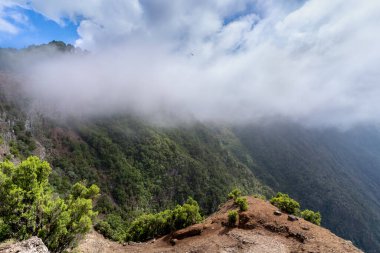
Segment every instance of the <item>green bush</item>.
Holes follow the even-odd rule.
[[[40,237],[52,252],[61,252],[65,249],[73,246],[78,239],[91,228],[93,218],[97,215],[92,210],[92,200],[99,194],[99,188],[94,185],[88,188],[80,183],[76,183],[65,198],[61,198],[53,193],[48,180],[51,170],[50,165],[36,157],[30,157],[16,166],[10,162],[4,162],[0,163],[0,230],[1,238],[13,238],[21,240],[34,236]]]
[[[283,211],[288,213],[291,214],[295,214],[299,211],[300,207],[300,204],[296,201],[293,199],[289,197],[289,195],[278,192],[276,196],[270,199],[270,203],[274,205]]]
[[[242,211],[247,211],[248,209],[248,203],[246,198],[242,197],[237,197],[239,198],[236,198],[234,203],[239,206],[241,212]]]
[[[129,239],[133,241],[145,241],[153,238],[156,236],[167,234],[171,231],[172,223],[172,214],[171,210],[166,210],[156,214],[145,214],[140,216],[133,221],[130,226],[128,231]]]
[[[2,218],[0,218],[0,242],[5,240],[8,239],[9,235],[10,229],[9,225],[4,222]]]
[[[113,238],[114,231],[113,230],[108,222],[103,220],[100,220],[100,221],[96,223],[94,227],[96,231],[97,231],[107,238],[115,240],[117,239]]]
[[[199,222],[203,219],[202,218],[200,214],[200,209],[198,204],[193,198],[189,197],[188,199],[182,206],[178,205],[176,207],[173,211],[173,220],[174,228],[176,229],[180,229],[191,225]]]
[[[301,213],[301,217],[308,221],[313,223],[317,225],[320,225],[321,223],[321,216],[320,212],[315,212],[311,210],[305,209],[307,210],[302,211]]]
[[[197,202],[190,197],[183,205],[177,205],[174,209],[170,210],[166,210],[155,214],[145,214],[140,216],[133,221],[129,227],[127,235],[129,240],[136,241],[145,241],[153,238],[157,236],[167,234],[172,231],[180,229],[194,224],[200,222],[202,218],[199,212],[199,207]]]
[[[233,226],[235,225],[238,219],[238,211],[236,210],[232,210],[228,212],[228,225]]]
[[[127,237],[127,232],[128,228],[127,223],[123,220],[121,216],[116,214],[108,214],[105,220],[98,221],[94,227],[97,231],[104,235],[107,238],[112,239],[112,240],[121,242],[126,240],[128,236]]]
[[[237,188],[235,188],[228,194],[228,198],[231,199],[235,199],[241,196],[242,194],[241,190]]]

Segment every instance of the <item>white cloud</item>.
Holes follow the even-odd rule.
[[[92,0],[88,1],[50,1],[34,0],[32,7],[58,22],[64,16],[80,22],[78,30],[80,37],[77,44],[94,50],[92,55],[79,59],[70,57],[33,65],[31,79],[27,86],[40,100],[56,106],[57,110],[73,113],[78,111],[82,113],[107,112],[118,110],[128,110],[140,113],[155,114],[161,110],[174,114],[190,114],[202,120],[218,120],[240,122],[269,117],[285,117],[310,123],[333,125],[380,121],[380,73],[377,68],[380,64],[380,35],[378,27],[380,23],[380,2],[375,0],[362,1],[352,0],[311,0],[303,4],[299,1],[230,0],[222,1],[169,0],[153,1]]]
[[[19,28],[16,25],[9,21],[9,20],[13,20],[15,24],[16,23],[22,23],[25,21],[25,17],[21,14],[15,13],[8,13],[4,10],[7,8],[13,7],[17,5],[16,3],[12,1],[5,0],[1,2],[0,3],[0,32],[4,32],[13,35],[17,34],[19,32]]]

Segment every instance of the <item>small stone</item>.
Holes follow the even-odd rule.
[[[171,245],[174,245],[172,246],[176,245],[176,244],[178,240],[176,239],[171,239],[170,241]]]
[[[288,220],[291,221],[297,221],[298,219],[299,218],[293,215],[288,215]]]
[[[276,211],[274,211],[274,215],[278,216],[282,215],[282,212],[278,210]]]
[[[310,230],[310,227],[308,226],[301,226],[301,229],[306,230]]]

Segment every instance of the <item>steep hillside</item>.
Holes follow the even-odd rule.
[[[198,200],[206,213],[213,212],[224,199],[225,194],[235,186],[241,187],[245,192],[270,194],[271,190],[256,179],[253,172],[220,143],[219,135],[200,123],[188,128],[163,128],[150,126],[142,121],[129,117],[116,116],[105,118],[74,122],[52,126],[45,136],[45,146],[52,146],[47,151],[49,159],[57,170],[56,186],[64,190],[66,184],[72,180],[84,179],[98,183],[111,199],[105,198],[101,208],[110,209],[109,203],[114,202],[125,211],[137,211],[143,209],[162,209],[177,203],[183,203],[189,195]]]
[[[12,75],[2,73],[0,80],[0,142],[1,160],[8,159],[16,162],[32,154],[45,158],[52,164],[54,170],[50,180],[58,192],[65,193],[72,183],[82,180],[98,184],[102,190],[102,196],[97,203],[97,209],[105,220],[111,213],[119,219],[128,222],[137,215],[149,211],[157,211],[172,207],[177,203],[183,203],[189,195],[198,201],[204,214],[212,213],[225,199],[226,194],[236,185],[246,193],[259,193],[269,196],[275,191],[283,191],[298,199],[308,208],[321,211],[323,218],[323,225],[369,252],[377,252],[380,247],[380,171],[380,134],[377,128],[362,127],[343,132],[333,129],[308,129],[287,123],[258,126],[254,125],[233,128],[197,123],[167,127],[161,127],[129,115],[117,115],[80,119],[76,118],[60,120],[50,118],[33,110],[30,106],[31,102],[17,90],[17,82]]]
[[[290,123],[282,123],[276,125],[252,126],[236,129],[237,134],[255,162],[252,167],[260,179],[275,190],[287,192],[299,200],[308,208],[320,210],[323,215],[323,225],[330,229],[340,236],[351,240],[368,252],[377,252],[380,248],[380,133],[376,127],[359,127],[344,132],[331,129],[307,129]]]
[[[248,193],[260,193],[268,195],[273,193],[270,188],[260,183],[251,170],[237,159],[220,141],[220,133],[200,123],[181,128],[165,128],[154,126],[135,117],[124,115],[94,118],[81,120],[77,119],[54,120],[31,109],[28,99],[18,90],[18,82],[10,72],[2,72],[0,79],[0,132],[1,140],[0,147],[3,152],[3,159],[19,160],[33,154],[46,158],[53,165],[54,171],[51,179],[58,191],[64,193],[73,181],[86,180],[90,183],[97,183],[104,193],[98,204],[98,209],[105,213],[115,212],[129,217],[148,210],[160,210],[185,201],[189,195],[198,200],[205,213],[213,212],[233,187],[239,187]]]
[[[261,193],[267,195],[273,194],[270,188],[260,183],[252,171],[235,156],[221,143],[218,131],[201,124],[178,128],[165,128],[154,126],[137,118],[126,115],[94,118],[85,120],[71,119],[63,121],[52,120],[37,113],[26,110],[23,98],[17,93],[14,100],[4,96],[0,97],[3,147],[5,156],[15,160],[35,154],[45,157],[52,165],[54,170],[51,180],[53,184],[63,194],[73,181],[86,180],[90,183],[97,183],[104,193],[98,204],[98,209],[105,213],[115,212],[131,219],[135,214],[150,210],[161,210],[185,201],[189,195],[198,200],[205,213],[213,212],[233,187],[239,187],[248,193]],[[3,77],[2,86],[9,85],[9,81]]]
[[[336,236],[326,229],[315,225],[302,219],[295,221],[288,220],[288,215],[284,213],[279,216],[274,214],[277,208],[266,202],[260,199],[248,197],[249,207],[247,211],[239,213],[240,219],[236,226],[226,226],[227,222],[228,211],[236,209],[232,201],[229,201],[225,204],[214,214],[209,217],[201,224],[197,224],[156,240],[152,240],[146,243],[140,243],[120,244],[108,241],[94,231],[79,243],[78,251],[83,253],[104,252],[121,252],[144,252],[148,253],[159,252],[218,252],[222,253],[233,252],[267,253],[312,252],[328,252],[345,253],[362,252],[350,243]]]

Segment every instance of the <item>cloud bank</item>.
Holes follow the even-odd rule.
[[[264,1],[256,0],[196,1],[100,0],[78,1],[58,0],[52,1],[34,0],[23,4],[28,8],[32,8],[58,23],[67,18],[78,23],[79,40],[76,45],[91,50],[91,54],[84,56],[62,56],[36,62],[24,69],[28,79],[24,86],[29,95],[36,98],[42,107],[54,108],[58,113],[89,115],[100,113],[131,112],[147,115],[161,115],[190,116],[199,120],[242,123],[269,118],[287,118],[297,121],[321,125],[348,125],[380,121],[380,72],[378,68],[380,64],[380,2],[375,0],[361,1],[354,0]]]

